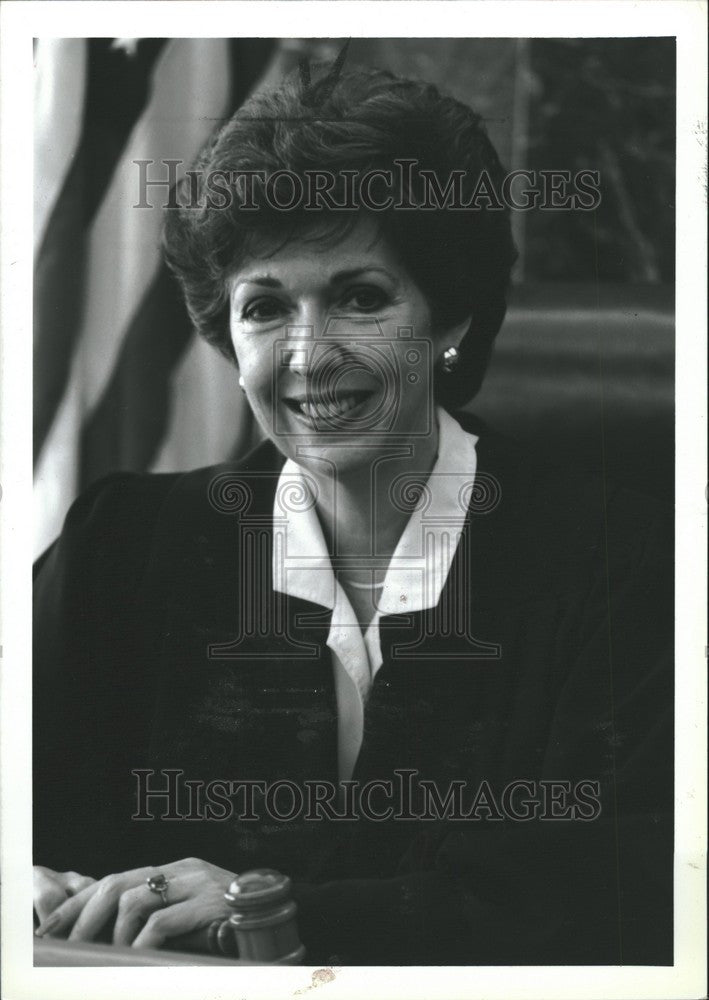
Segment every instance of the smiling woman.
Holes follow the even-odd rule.
[[[378,492],[385,501],[397,476],[406,471],[427,475],[437,452],[437,427],[432,415],[431,377],[423,351],[415,347],[414,340],[426,344],[426,354],[436,357],[447,347],[457,347],[470,325],[470,317],[451,329],[433,329],[430,305],[392,249],[384,242],[373,220],[363,220],[340,241],[336,251],[295,240],[268,256],[268,274],[262,276],[263,262],[258,259],[238,270],[231,280],[231,340],[245,393],[264,432],[288,458],[299,459],[317,480],[331,478],[333,464],[338,472],[339,504],[347,502],[361,514],[357,519],[347,518],[339,524],[341,554],[362,555],[362,528],[370,524],[370,482],[367,473],[377,450],[389,456],[385,475],[378,478]],[[390,557],[407,514],[385,502],[380,517],[380,542],[388,538],[389,548],[379,546],[380,555]],[[391,453],[393,442],[402,446],[398,462]],[[336,525],[326,522],[325,527],[332,538]]]
[[[164,246],[197,330],[229,360],[267,440],[242,461],[179,475],[114,475],[94,485],[72,508],[61,536],[38,563],[36,576],[35,833],[37,933],[153,948],[194,933],[204,949],[220,939],[207,931],[231,912],[223,896],[235,873],[264,865],[291,877],[306,961],[377,964],[652,964],[672,961],[672,552],[664,509],[587,474],[540,464],[459,408],[477,394],[502,319],[514,252],[508,215],[495,198],[472,213],[429,199],[432,176],[441,190],[454,175],[466,200],[484,184],[501,185],[505,175],[477,114],[426,84],[360,71],[342,76],[319,107],[307,98],[302,78],[250,99],[213,139],[192,178],[199,196],[234,178],[222,203],[200,197],[169,212]],[[288,190],[275,197],[283,174],[324,177],[333,200],[286,209]],[[366,173],[371,196],[377,172],[401,182],[395,197],[352,203],[349,181]]]

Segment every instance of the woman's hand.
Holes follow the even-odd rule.
[[[94,940],[111,920],[115,920],[112,939],[115,945],[157,948],[174,938],[192,934],[205,928],[214,920],[227,918],[232,913],[223,896],[235,874],[198,859],[190,858],[157,867],[147,867],[108,876],[98,881],[92,881],[56,905],[34,933],[84,941]],[[148,887],[146,880],[159,874],[167,878],[166,901]]]
[[[84,876],[72,871],[68,872],[57,872],[43,866],[33,866],[33,895],[34,909],[40,922],[44,922],[51,913],[68,899],[92,885],[96,881],[88,876]]]

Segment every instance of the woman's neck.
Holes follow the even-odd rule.
[[[416,481],[426,481],[435,463],[438,449],[438,429],[433,434],[392,447],[389,454],[382,454],[380,446],[370,465],[332,476],[332,466],[326,471],[318,469],[317,455],[309,456],[308,469],[318,485],[318,515],[334,564],[347,568],[360,567],[366,573],[366,568],[385,570],[411,514],[412,506],[404,502],[396,503],[393,498],[402,491],[395,489],[396,479],[409,473]]]

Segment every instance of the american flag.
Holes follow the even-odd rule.
[[[40,554],[59,532],[68,507],[81,490],[101,475],[118,469],[164,471],[195,467],[224,460],[251,443],[253,427],[233,370],[216,351],[195,337],[176,283],[162,261],[159,247],[163,212],[138,208],[138,159],[155,161],[150,176],[167,176],[162,159],[181,160],[178,176],[189,168],[213,129],[234,111],[252,89],[284,73],[298,56],[292,45],[280,46],[271,39],[86,39],[38,39],[35,44],[34,367],[34,452],[36,553]],[[153,201],[158,206],[166,201],[161,190]]]

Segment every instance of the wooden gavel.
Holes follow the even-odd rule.
[[[224,898],[234,911],[228,921],[228,927],[221,931],[233,934],[234,949],[239,959],[266,964],[298,964],[304,959],[305,949],[299,939],[296,921],[297,906],[291,898],[291,879],[272,869],[257,869],[235,876]]]

